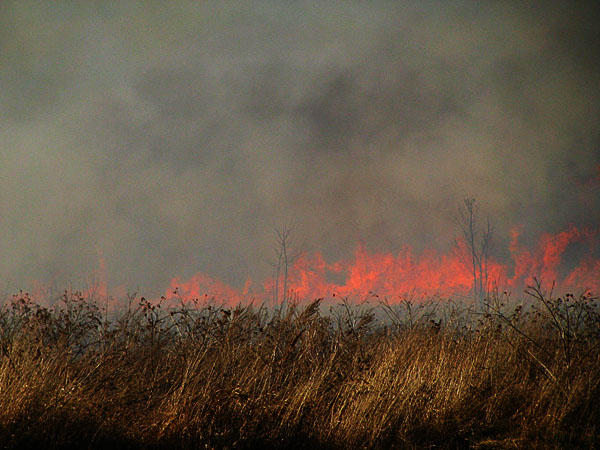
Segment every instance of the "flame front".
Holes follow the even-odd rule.
[[[289,269],[286,284],[281,278],[277,284],[273,278],[256,285],[249,280],[241,291],[200,272],[187,281],[174,278],[165,296],[168,300],[178,297],[184,300],[199,299],[213,299],[231,304],[289,299],[296,301],[307,301],[317,298],[343,297],[357,302],[373,296],[387,299],[392,302],[405,298],[429,298],[435,296],[452,297],[467,297],[472,293],[474,281],[471,267],[465,264],[457,252],[441,253],[430,250],[417,254],[408,245],[396,254],[368,251],[364,244],[358,244],[351,259],[327,262],[321,253],[317,252],[303,255],[295,260]],[[521,227],[512,229],[509,249],[512,261],[505,263],[490,258],[487,267],[487,288],[515,291],[524,289],[536,277],[545,284],[555,282],[562,289],[600,291],[600,260],[594,259],[592,255],[596,245],[596,232],[571,226],[566,230],[553,234],[545,233],[532,250],[520,244]],[[574,268],[565,269],[563,260],[568,247],[576,243],[585,247],[586,253]],[[275,286],[282,287],[285,283],[288,292],[275,294]],[[459,241],[458,246],[465,250],[465,244]]]

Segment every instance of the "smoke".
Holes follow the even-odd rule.
[[[543,2],[534,8],[518,2],[331,2],[133,2],[58,3],[6,1],[0,5],[0,209],[0,281],[15,289],[36,280],[59,283],[78,282],[97,269],[102,254],[111,283],[159,293],[173,276],[188,277],[199,270],[240,287],[249,276],[259,280],[270,273],[277,226],[294,221],[295,246],[334,258],[350,256],[359,240],[374,250],[397,250],[407,243],[419,249],[448,249],[456,229],[456,209],[464,195],[475,195],[498,229],[498,240],[508,242],[509,227],[523,224],[523,240],[563,229],[569,223],[595,227],[600,221],[597,176],[600,158],[600,78],[598,17],[592,2]],[[496,248],[498,258],[507,257],[503,245]]]

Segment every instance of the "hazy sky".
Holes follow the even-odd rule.
[[[360,240],[373,250],[397,250],[404,244],[447,251],[456,230],[456,207],[465,195],[475,195],[496,224],[499,243],[506,241],[511,225],[523,224],[526,240],[561,229],[570,223],[597,227],[600,222],[600,72],[598,16],[592,2],[536,2],[536,9],[521,1],[205,2],[36,2],[3,0],[0,4],[0,281],[11,289],[27,286],[32,279],[55,283],[76,282],[97,269],[102,254],[111,283],[159,293],[173,276],[187,277],[199,270],[239,286],[249,276],[261,278],[270,273],[276,225],[293,222],[296,247],[321,251],[329,258],[347,257]],[[497,257],[507,257],[503,245],[496,246]]]

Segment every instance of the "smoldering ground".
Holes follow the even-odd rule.
[[[575,224],[596,227],[599,221],[600,105],[597,14],[591,2],[543,2],[533,7],[517,2],[251,2],[119,2],[49,3],[6,1],[0,5],[0,187],[0,277],[11,290],[36,280],[59,283],[82,280],[96,269],[101,254],[111,283],[159,293],[174,275],[186,277],[200,270],[238,286],[248,277],[260,279],[270,273],[275,238],[274,227],[293,219],[296,246],[324,252],[327,258],[348,257],[359,240],[373,249],[395,251],[403,245],[447,251],[456,230],[456,207],[465,195],[475,195],[496,225],[501,245],[513,225],[523,225],[525,240]],[[505,245],[496,246],[497,258],[507,258]]]

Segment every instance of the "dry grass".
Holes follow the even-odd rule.
[[[484,315],[450,303],[422,305],[380,303],[376,308],[352,307],[343,302],[324,315],[316,302],[304,307],[291,307],[275,314],[263,308],[181,307],[165,309],[141,299],[109,322],[96,304],[68,291],[52,309],[35,304],[22,292],[6,303],[0,314],[1,349],[0,364],[0,445],[6,448],[106,448],[451,448],[597,448],[600,443],[600,312],[590,296],[554,298],[533,287],[527,304],[519,307],[503,296],[494,295]]]

